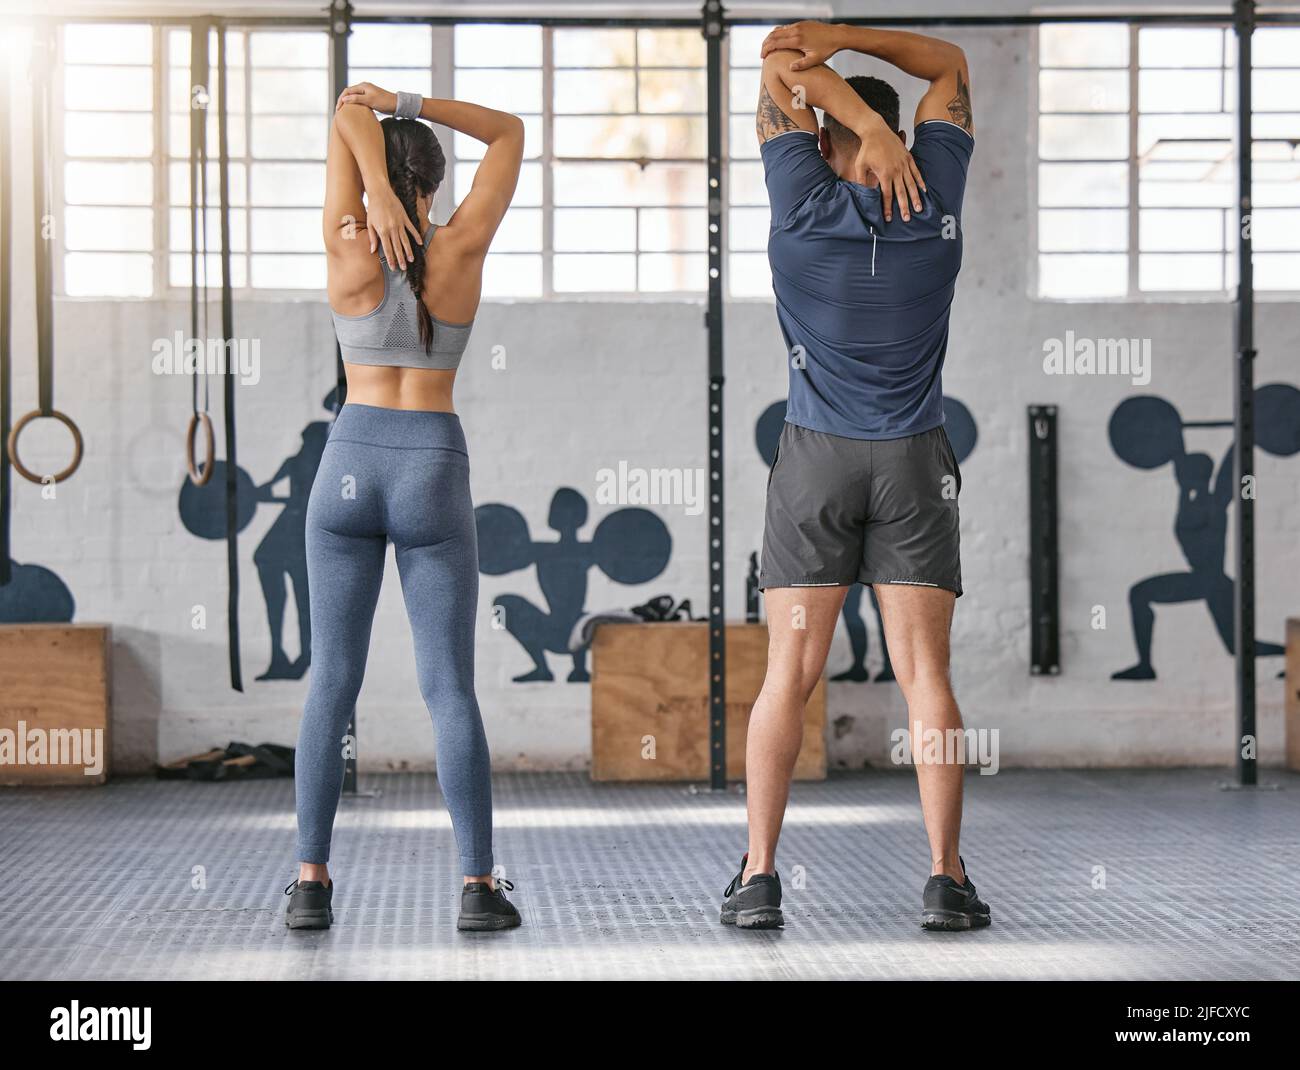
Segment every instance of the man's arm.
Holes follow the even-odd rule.
[[[949,42],[913,33],[815,22],[802,22],[774,29],[763,44],[763,56],[780,49],[792,49],[803,54],[792,66],[795,72],[824,63],[838,51],[846,49],[874,56],[897,67],[906,74],[930,82],[930,87],[919,103],[914,120],[916,124],[937,119],[954,123],[973,135],[974,130],[969,71],[965,55],[961,48]]]
[[[818,125],[810,109],[822,108],[858,137],[861,145],[856,163],[855,180],[863,182],[869,169],[880,181],[883,211],[886,220],[892,219],[892,203],[896,197],[902,218],[909,221],[911,210],[922,211],[918,188],[925,189],[919,170],[896,134],[873,109],[868,106],[839,74],[823,64],[797,70],[792,65],[803,56],[800,51],[768,50],[763,61],[763,81],[758,112],[757,126],[760,143],[795,128],[816,132]]]

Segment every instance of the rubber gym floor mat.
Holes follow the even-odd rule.
[[[457,854],[433,776],[416,774],[362,777],[380,796],[342,802],[331,867],[339,885],[330,932],[290,932],[283,926],[284,888],[295,876],[293,782],[273,780],[226,784],[122,780],[94,789],[0,791],[0,977],[7,979],[593,978],[604,979],[970,978],[1293,979],[1300,977],[1300,890],[1290,869],[1300,852],[1300,775],[1266,770],[1263,777],[1283,790],[1221,791],[1227,771],[1005,771],[991,777],[968,776],[963,852],[995,923],[973,933],[928,933],[918,923],[928,857],[913,775],[891,772],[838,773],[825,782],[795,784],[780,853],[786,926],[782,932],[745,933],[718,923],[718,904],[744,848],[744,796],[696,794],[681,785],[594,785],[581,773],[496,776],[497,854],[525,919],[522,929],[500,934],[456,933]]]

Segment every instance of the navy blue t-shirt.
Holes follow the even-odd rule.
[[[960,217],[973,137],[956,124],[934,119],[917,126],[911,151],[928,189],[922,196],[923,210],[904,222],[895,203],[892,222],[883,221],[880,190],[841,180],[820,155],[817,135],[804,131],[791,131],[764,142],[761,148],[771,209],[768,249],[778,316],[790,359],[788,422],[815,430],[857,439],[889,439],[920,433],[943,424],[941,372],[947,346],[950,310],[962,257]]]

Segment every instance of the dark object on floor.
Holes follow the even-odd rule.
[[[255,745],[234,741],[226,747],[183,758],[157,767],[158,779],[184,779],[202,781],[263,779],[288,776],[294,775],[294,751],[292,747],[268,743]]]

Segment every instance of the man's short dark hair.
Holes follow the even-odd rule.
[[[856,75],[845,79],[866,104],[883,118],[892,130],[899,131],[900,105],[897,91],[885,81],[871,76]],[[824,125],[833,141],[843,145],[849,145],[857,141],[857,136],[828,112],[824,112]]]

